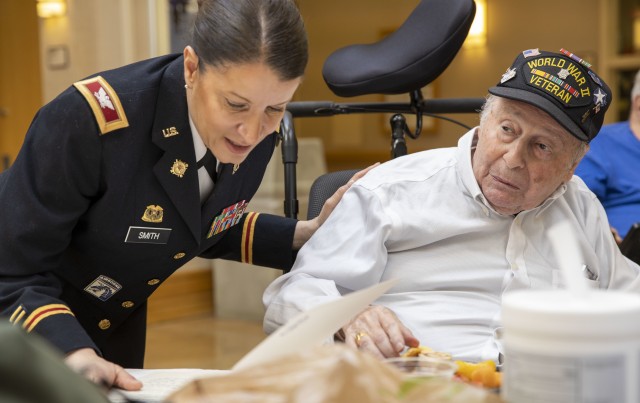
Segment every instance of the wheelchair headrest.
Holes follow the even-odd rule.
[[[374,44],[352,45],[337,50],[328,57],[323,66],[323,77],[328,86],[336,95],[347,97],[368,94],[392,94],[407,93],[421,88],[436,79],[448,66],[462,45],[468,33],[475,14],[475,3],[471,0],[422,0],[402,25],[389,36]]]

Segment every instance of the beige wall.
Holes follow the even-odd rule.
[[[48,102],[74,82],[96,72],[116,67],[164,53],[168,47],[167,29],[164,25],[167,17],[167,1],[163,0],[67,0],[67,15],[48,19],[40,19],[40,45],[42,65],[41,72],[43,84],[42,94],[44,102]],[[68,49],[69,62],[66,68],[51,68],[48,64],[48,53],[51,48],[61,45]],[[156,37],[150,37],[154,31]]]
[[[494,85],[520,51],[536,47],[549,50],[559,50],[562,46],[591,61],[597,70],[598,28],[598,0],[540,0],[533,2],[521,0],[487,0],[488,35],[486,47],[479,49],[462,49],[448,68],[437,80],[438,96],[443,98],[454,97],[483,97],[489,86]],[[368,43],[378,40],[381,32],[400,25],[420,1],[416,0],[298,0],[308,29],[312,53],[305,80],[297,95],[297,100],[330,100],[341,102],[380,101],[380,96],[341,98],[332,95],[322,80],[321,72],[323,60],[334,50],[351,43]],[[389,149],[390,137],[379,117],[372,115],[345,115],[328,118],[306,118],[297,120],[296,129],[298,136],[323,137],[328,153],[338,150],[382,150],[385,156]],[[418,141],[408,140],[409,151],[454,145],[464,129],[451,123],[441,122],[436,133],[423,135]],[[456,115],[467,124],[474,125],[477,121],[477,115]]]
[[[47,102],[73,82],[92,73],[163,53],[168,47],[166,29],[167,0],[68,0],[68,16],[40,21],[43,89],[43,99]],[[521,0],[487,0],[488,30],[486,47],[476,49],[463,48],[436,83],[437,97],[483,97],[488,87],[496,83],[518,52],[533,47],[554,50],[564,47],[589,60],[598,68],[598,0],[539,0],[532,2]],[[381,101],[381,95],[345,99],[334,96],[323,82],[321,71],[323,62],[330,53],[343,46],[356,43],[368,43],[379,40],[382,34],[400,25],[420,0],[298,0],[308,29],[311,54],[305,80],[296,96],[296,100],[329,100],[340,102]],[[330,159],[332,154],[361,154],[352,165],[362,166],[364,158],[375,158],[370,162],[387,158],[390,140],[385,119],[377,115],[346,115],[327,118],[297,119],[296,130],[299,137],[322,137]],[[419,140],[408,140],[409,151],[454,145],[465,129],[441,120],[435,133],[424,133]],[[47,48],[61,44],[69,47],[70,67],[60,70],[47,68]],[[476,125],[477,114],[452,115],[468,125]],[[160,32],[151,38],[150,32]]]

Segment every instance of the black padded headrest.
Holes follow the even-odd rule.
[[[475,14],[475,3],[471,0],[422,0],[402,25],[392,34],[374,44],[352,45],[337,50],[328,57],[323,66],[323,76],[328,86],[336,95],[346,97],[368,94],[396,94],[410,92],[421,88],[436,79],[448,66],[462,45],[468,33]]]

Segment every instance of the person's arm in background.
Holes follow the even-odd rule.
[[[618,191],[617,187],[624,186],[620,184],[621,175],[628,175],[621,171],[620,161],[616,163],[616,157],[620,147],[624,147],[624,142],[631,132],[640,142],[640,71],[636,78],[630,100],[630,107],[628,121],[604,126],[597,137],[591,142],[589,150],[576,169],[575,175],[580,177],[606,208],[611,198],[610,194]],[[612,226],[611,231],[618,245],[622,242],[622,238],[617,231],[625,232],[628,228],[616,228]]]
[[[583,180],[587,186],[598,198],[603,204],[606,199],[607,194],[608,166],[607,168],[606,159],[602,158],[598,143],[594,148],[592,144],[589,150],[583,158],[576,169],[575,174]],[[614,238],[619,245],[623,239],[620,237],[616,228],[611,227],[611,231]],[[597,138],[592,142],[597,143]]]
[[[63,361],[63,356],[44,340],[36,334],[28,334],[18,327],[12,325],[8,322],[0,322],[0,371],[3,375],[0,379],[0,402],[36,402],[59,403],[79,402],[88,403],[108,403],[109,399],[99,385],[90,383],[80,375],[72,371]]]

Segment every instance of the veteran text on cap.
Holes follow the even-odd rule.
[[[588,142],[596,136],[603,124],[605,112],[611,100],[611,91],[592,69],[589,63],[570,52],[563,49],[558,53],[530,49],[519,54],[512,65],[503,75],[499,83],[488,90],[491,94],[529,103],[543,110],[549,114],[574,136],[583,141]]]

